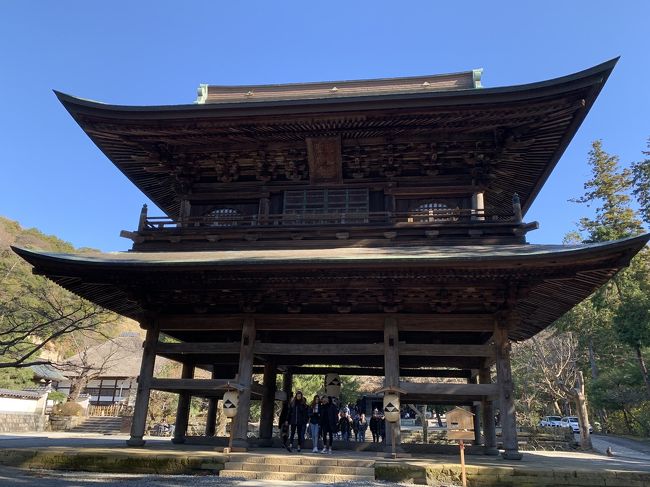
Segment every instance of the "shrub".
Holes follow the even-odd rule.
[[[84,411],[83,407],[79,404],[75,402],[66,402],[66,403],[54,406],[53,413],[60,415],[65,416],[84,416]]]

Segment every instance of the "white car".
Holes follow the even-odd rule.
[[[570,416],[572,417],[565,417],[561,418],[561,422],[560,426],[564,428],[571,428],[573,433],[579,433],[580,431],[579,421],[578,417]],[[589,429],[590,433],[593,433],[593,428],[590,424]]]
[[[559,416],[544,416],[541,420],[539,424],[540,427],[560,427],[562,418]]]

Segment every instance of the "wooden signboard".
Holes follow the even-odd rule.
[[[447,413],[446,412],[447,430],[447,438],[454,440],[474,440],[474,415],[470,412],[460,407],[456,407]]]

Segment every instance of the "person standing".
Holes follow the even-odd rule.
[[[290,437],[287,449],[291,453],[294,442],[294,436],[297,431],[298,437],[298,446],[297,451],[300,452],[303,444],[308,415],[308,407],[301,391],[297,391],[289,406],[289,415],[288,422],[290,426]]]
[[[323,396],[322,403],[320,423],[323,439],[323,449],[320,453],[326,454],[324,453],[332,454],[332,446],[334,433],[336,432],[338,419],[338,408],[330,400],[328,396]]]
[[[384,414],[380,414],[379,419],[379,427],[378,432],[380,439],[381,442],[384,442],[386,439],[386,422]]]
[[[339,425],[339,430],[341,433],[342,440],[348,445],[350,437],[352,421],[349,415],[342,411],[340,415]]]
[[[366,431],[368,427],[368,422],[364,413],[361,413],[358,420],[358,424],[357,441],[360,442],[365,442],[365,437]]]
[[[379,437],[380,421],[379,410],[375,409],[369,423],[370,428],[372,436],[373,443],[379,442]]]
[[[322,407],[320,403],[320,399],[318,395],[315,395],[311,403],[309,410],[309,427],[313,444],[312,452],[316,454],[319,450],[318,445],[319,433],[321,418],[321,411]]]

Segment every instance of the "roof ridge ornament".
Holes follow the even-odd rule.
[[[474,86],[474,88],[483,88],[481,81],[483,70],[483,68],[479,68],[477,69],[473,69],[472,71],[472,75]]]

